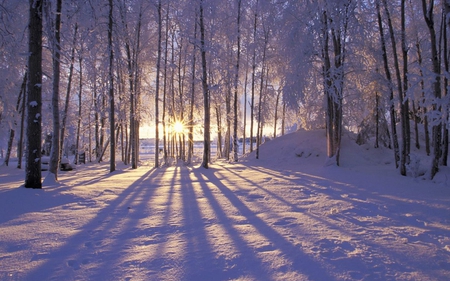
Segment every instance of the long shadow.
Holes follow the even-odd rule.
[[[92,172],[92,170],[98,170],[98,174],[95,178],[89,177],[85,180],[82,180],[76,183],[80,186],[95,184],[94,183],[100,182],[113,176],[124,173],[126,172],[122,170],[117,170],[113,172],[112,173],[107,170],[104,165],[100,164],[91,164],[87,167],[84,167],[84,170],[78,170],[76,169],[72,171],[63,173],[61,177],[64,182],[64,178],[69,179],[81,179],[86,171]]]
[[[291,179],[291,182],[318,193],[322,193],[334,200],[351,203],[352,209],[332,215],[326,216],[309,212],[304,214],[320,222],[324,225],[352,237],[358,237],[363,239],[359,243],[372,252],[383,253],[391,258],[401,256],[402,260],[388,266],[381,258],[376,259],[380,270],[385,270],[378,276],[387,276],[393,272],[407,272],[417,268],[426,272],[428,264],[420,262],[414,257],[395,252],[394,248],[374,241],[373,237],[378,237],[377,231],[383,227],[385,236],[389,228],[393,237],[401,237],[412,243],[417,242],[422,238],[438,247],[440,243],[436,240],[432,241],[431,237],[446,236],[450,235],[450,230],[426,224],[428,219],[434,214],[444,212],[450,213],[448,208],[442,208],[449,199],[437,200],[441,203],[419,201],[392,196],[397,193],[391,190],[384,194],[370,191],[367,187],[356,186],[351,183],[341,182],[296,171],[290,174],[297,179]],[[405,227],[423,231],[423,234],[418,237],[401,231]],[[248,167],[256,171],[276,176],[278,172],[264,168]],[[443,268],[449,268],[450,266],[445,258],[436,257],[435,264],[442,264]],[[376,261],[372,258],[379,255],[375,254],[369,257],[369,261],[363,261],[368,268]],[[375,217],[369,223],[358,220],[357,216],[370,217]],[[362,230],[367,233],[365,238],[354,233],[356,229]],[[405,220],[404,214],[411,215],[411,219]],[[348,228],[349,223],[355,225],[355,229]],[[380,221],[380,216],[388,219],[389,221]],[[328,188],[321,191],[320,186]],[[442,256],[450,257],[448,253]],[[434,276],[439,279],[439,273]],[[343,224],[343,221],[348,222],[347,224]],[[344,229],[343,225],[348,225]]]
[[[84,266],[89,267],[89,263],[102,263],[93,268],[102,268],[102,272],[93,272],[93,278],[89,277],[88,279],[97,280],[104,280],[109,278],[101,274],[113,272],[116,264],[115,259],[119,258],[118,249],[122,249],[123,245],[117,244],[123,240],[110,238],[120,238],[121,235],[130,236],[125,232],[132,229],[137,220],[128,218],[127,217],[131,209],[135,209],[137,214],[145,214],[147,209],[146,200],[137,200],[140,198],[151,198],[154,193],[156,188],[145,184],[153,177],[155,177],[164,171],[153,169],[147,172],[120,193],[117,198],[110,202],[108,206],[102,209],[86,224],[74,235],[69,238],[61,247],[54,251],[42,256],[43,259],[50,257],[39,266],[24,276],[24,280],[67,280],[78,279],[77,274],[77,270]],[[35,260],[39,260],[40,256],[36,255]],[[140,204],[134,204],[135,200]],[[119,221],[115,220],[117,217]]]
[[[70,189],[66,186],[62,185],[57,188],[33,189],[22,187],[24,186],[9,189],[0,193],[0,225],[6,223],[27,213],[34,212],[40,212],[44,210],[54,208],[66,204],[72,203],[77,201],[77,197],[73,195],[63,194],[61,192]],[[22,206],[19,208],[16,206]]]
[[[247,218],[248,222],[270,241],[274,248],[280,250],[285,258],[287,258],[291,263],[291,270],[296,272],[301,275],[305,275],[314,280],[333,280],[333,278],[328,272],[326,268],[324,268],[311,257],[306,254],[300,249],[289,241],[268,225],[250,209],[226,186],[217,177],[213,171],[198,170],[196,173],[197,178],[204,176],[209,180],[210,184],[213,184],[230,203],[239,211],[241,215]],[[230,220],[223,211],[209,189],[205,188],[204,189],[207,193],[213,207],[229,225],[226,229],[233,229]],[[264,267],[255,267],[254,270],[260,271],[252,273],[258,277],[263,277],[260,272],[264,272]],[[242,240],[236,245],[243,247],[247,244]],[[248,248],[244,250],[247,254],[255,250]],[[238,239],[239,235],[236,231],[233,235],[234,239]],[[245,256],[242,260],[243,261],[247,260]]]
[[[228,217],[223,208],[213,194],[208,184],[208,179],[203,179],[202,168],[194,170],[193,175],[195,178],[183,188],[183,194],[186,219],[186,224],[190,229],[187,233],[189,256],[193,256],[195,260],[188,262],[186,280],[230,280],[250,276],[260,281],[271,280],[270,273],[264,266],[263,262],[255,255],[255,251],[244,241],[239,233],[236,229],[232,219]],[[214,224],[220,225],[225,233],[219,233],[225,235],[232,240],[232,244],[237,249],[238,253],[232,253],[232,259],[220,255],[212,250],[211,245],[205,245],[208,240],[205,228],[211,224],[203,218],[200,211],[195,190],[193,183],[198,183],[197,192],[202,194],[213,211],[216,218]]]

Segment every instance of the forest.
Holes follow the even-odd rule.
[[[111,173],[115,170],[117,160],[136,169],[139,163],[140,139],[154,138],[154,167],[178,162],[193,163],[195,141],[202,141],[201,166],[207,168],[215,156],[236,163],[241,155],[256,150],[267,139],[275,138],[295,129],[326,129],[327,162],[339,166],[342,134],[354,134],[356,143],[390,148],[395,168],[405,177],[411,172],[411,161],[418,161],[412,149],[422,151],[432,159],[428,174],[431,179],[448,163],[449,118],[450,0],[317,0],[176,0],[28,0],[1,0],[0,7],[0,149],[5,166],[11,157],[18,157],[18,168],[25,170],[25,187],[42,188],[41,162],[44,156],[49,156],[49,175],[56,179],[63,156],[73,152],[76,165],[82,156],[89,162],[109,161]],[[151,135],[142,136],[142,127],[150,127]],[[212,156],[211,144],[218,147]]]

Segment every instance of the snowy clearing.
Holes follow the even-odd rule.
[[[76,170],[60,173],[60,183],[37,190],[23,189],[23,172],[13,166],[0,168],[0,280],[290,280],[448,280],[450,276],[450,179],[449,170],[443,169],[433,181],[401,176],[393,168],[391,151],[358,146],[349,141],[343,144],[342,167],[324,166],[325,139],[320,132],[297,132],[268,142],[261,147],[261,159],[255,160],[252,153],[236,165],[217,160],[209,170],[196,167],[176,166],[156,169],[145,165],[135,170],[118,165],[119,170],[110,175],[107,164],[78,165]]]

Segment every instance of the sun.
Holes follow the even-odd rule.
[[[184,124],[180,121],[175,121],[173,124],[173,132],[176,134],[182,134],[184,131]]]

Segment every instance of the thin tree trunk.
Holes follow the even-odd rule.
[[[108,39],[109,61],[109,95],[110,109],[109,113],[110,125],[110,172],[115,172],[115,152],[116,148],[115,131],[115,107],[114,84],[114,67],[113,69],[114,56],[112,40],[113,18],[113,0],[109,0],[109,12],[108,35]]]
[[[8,139],[7,150],[4,161],[4,165],[7,166],[9,165],[9,161],[11,153],[13,143],[15,134],[15,130],[11,128],[10,130],[10,134]]]
[[[278,109],[279,101],[281,93],[281,90],[279,89],[277,94],[275,106],[274,119],[274,125],[273,138],[276,138],[277,136],[277,127],[278,113]]]
[[[231,87],[230,83],[227,83],[226,102],[226,128],[224,146],[224,154],[226,161],[230,160],[231,145]],[[229,74],[226,75],[229,76]]]
[[[196,66],[196,61],[197,41],[196,43],[197,37],[197,14],[195,15],[194,28],[194,33],[193,56],[192,63],[191,90],[190,107],[189,114],[189,121],[188,144],[188,155],[187,164],[191,164],[193,154],[194,142],[193,138],[194,116],[194,110],[195,92],[195,88]]]
[[[374,147],[377,148],[379,147],[379,118],[380,120],[379,111],[380,113],[379,104],[379,96],[377,91],[375,96],[376,102],[376,106],[375,110],[376,110],[375,114],[376,122],[376,136],[375,143]]]
[[[435,76],[435,80],[433,82],[433,88],[434,100],[432,105],[433,109],[436,113],[441,111],[441,106],[439,105],[441,98],[441,81],[440,74],[441,76],[440,64],[438,55],[436,35],[433,16],[434,1],[430,1],[430,6],[427,8],[426,0],[422,0],[422,5],[424,18],[428,28],[430,36],[432,63],[433,67],[433,72]],[[433,124],[432,129],[433,134],[434,154],[431,167],[430,178],[433,179],[436,174],[439,170],[439,161],[442,154],[441,144],[442,138],[442,122],[438,121],[437,124]]]
[[[422,100],[422,106],[418,106],[422,108],[423,112],[424,125],[425,143],[426,154],[429,156],[431,152],[430,145],[430,137],[429,128],[428,115],[428,111],[427,106],[425,102],[425,94],[424,75],[422,69],[423,65],[422,60],[421,50],[419,42],[417,37],[417,39],[416,46],[418,58],[419,67],[419,71],[421,79],[420,83],[422,95],[421,94]]]
[[[202,85],[203,91],[204,113],[204,136],[203,159],[201,165],[202,167],[207,168],[209,167],[210,157],[210,104],[208,84],[207,75],[206,47],[205,38],[205,32],[203,8],[204,1],[200,0],[199,16],[200,26],[200,39],[201,49],[202,71]]]
[[[406,166],[409,162],[410,139],[409,118],[408,111],[406,107],[409,104],[404,99],[405,83],[407,88],[407,77],[402,82],[402,77],[400,71],[399,61],[397,52],[396,41],[393,27],[389,10],[387,5],[387,1],[383,0],[384,7],[388,22],[390,38],[393,51],[394,65],[397,81],[397,88],[399,100],[400,107],[400,111],[402,134],[402,144],[400,156],[400,171],[401,175],[406,175]],[[406,47],[406,43],[403,34],[402,37],[402,49],[404,57],[407,52]],[[403,72],[407,71],[407,59],[405,56],[404,59]],[[404,29],[404,15],[402,15],[402,29]],[[402,0],[402,10],[404,10],[404,0]]]
[[[403,145],[405,146],[403,154],[403,162],[405,162],[405,165],[409,165],[410,161],[411,139],[410,119],[409,114],[409,100],[406,96],[408,89],[408,48],[406,40],[406,28],[405,24],[406,20],[405,18],[406,14],[405,9],[405,0],[401,0],[401,37],[402,45],[403,67],[403,90],[402,97],[403,95],[402,109],[402,117],[404,128]],[[406,166],[405,168],[404,175],[406,175]]]
[[[78,106],[78,113],[77,124],[76,143],[75,160],[75,164],[79,164],[80,144],[81,123],[82,115],[82,97],[83,81],[83,77],[82,58],[80,53],[79,62],[79,85]]]
[[[392,138],[394,151],[394,155],[395,165],[397,169],[399,165],[400,157],[398,139],[396,125],[396,114],[394,100],[394,96],[392,86],[392,80],[390,71],[388,63],[388,59],[387,55],[386,44],[383,27],[380,8],[378,0],[376,3],[378,24],[380,35],[382,54],[386,78],[389,84],[390,117],[391,121]]]
[[[54,37],[51,44],[52,45],[53,59],[53,78],[52,109],[53,125],[52,144],[50,156],[49,171],[48,177],[49,176],[53,175],[55,181],[58,179],[58,172],[60,157],[59,158],[60,149],[59,147],[60,143],[60,119],[59,104],[60,96],[59,98],[60,70],[60,58],[61,48],[60,41],[61,20],[62,0],[56,0],[56,11],[54,27]]]
[[[27,151],[25,175],[25,188],[42,188],[41,159],[41,142],[42,136],[41,125],[42,121],[41,117],[42,103],[42,36],[43,30],[42,9],[43,1],[39,0],[30,0],[29,21],[29,47],[28,66],[27,105],[27,120],[26,143]]]
[[[75,47],[78,28],[78,24],[76,22],[74,29],[73,45],[72,46],[70,62],[69,71],[68,81],[66,94],[64,111],[63,113],[62,120],[60,138],[60,139],[59,151],[58,156],[60,160],[63,154],[62,151],[64,146],[65,132],[69,107],[70,97],[71,91],[71,87],[75,57]],[[97,111],[96,109],[96,113],[97,115]]]
[[[264,43],[262,59],[262,68],[260,80],[260,90],[258,108],[257,136],[256,155],[256,159],[259,159],[259,148],[261,144],[261,140],[262,134],[260,131],[262,132],[262,105],[264,89],[264,72],[266,68],[265,63],[267,46],[268,42],[268,31],[264,31]],[[269,72],[267,69],[267,73]]]
[[[255,91],[255,87],[256,59],[256,45],[257,23],[257,19],[258,15],[255,9],[254,20],[253,39],[254,46],[253,47],[252,67],[251,86],[251,99],[250,112],[251,110],[250,117],[250,152],[254,151],[253,150],[253,137],[254,115],[254,107]],[[254,8],[257,9],[258,1],[259,0],[257,0]]]
[[[168,54],[168,47],[169,13],[169,1],[168,3],[165,20],[166,21],[165,28],[165,39],[164,62],[164,70],[163,74],[164,78],[163,95],[163,102],[162,117],[163,139],[163,153],[164,163],[168,164],[167,163],[168,153],[168,145],[166,121],[167,101],[167,76]]]
[[[282,116],[281,133],[282,136],[284,136],[285,132],[285,127],[286,111],[286,103],[283,98],[283,103]]]
[[[9,161],[11,154],[15,133],[16,121],[14,121],[14,127],[10,129],[10,135],[8,140],[7,149],[7,150],[4,161],[4,165],[7,166],[9,165]],[[19,113],[24,110],[21,107],[21,106],[23,102],[21,101],[25,99],[25,88],[23,84],[22,85],[19,92],[18,99],[16,105],[16,112]],[[19,153],[18,154],[18,158],[20,158],[21,157]]]
[[[235,75],[234,86],[234,100],[233,104],[234,108],[234,112],[233,133],[233,145],[234,159],[233,157],[234,162],[238,162],[238,91],[239,71],[240,63],[241,41],[241,28],[240,24],[241,20],[241,1],[243,0],[238,0],[238,4],[237,27],[237,55]]]
[[[247,65],[246,69],[244,87],[244,101],[243,126],[243,144],[242,142],[243,148],[243,152],[242,152],[245,156],[246,150],[246,131],[247,121],[246,123],[247,115],[247,91],[248,73],[248,64],[245,65]]]
[[[156,69],[155,102],[155,167],[158,168],[159,166],[159,122],[160,124],[159,117],[159,105],[160,75],[161,53],[162,45],[161,47],[162,28],[161,5],[161,0],[158,0],[158,5],[157,9],[158,15],[158,43],[157,60]]]
[[[218,103],[215,107],[216,112],[217,126],[218,127],[217,132],[217,156],[218,158],[222,158],[223,157],[222,150],[222,130],[221,113],[220,106]]]
[[[24,129],[25,117],[25,113],[26,107],[25,109],[26,99],[26,90],[27,82],[28,72],[25,72],[21,88],[22,98],[21,104],[20,107],[21,118],[20,133],[18,144],[17,153],[18,161],[17,168],[20,169],[22,168],[23,145]]]

